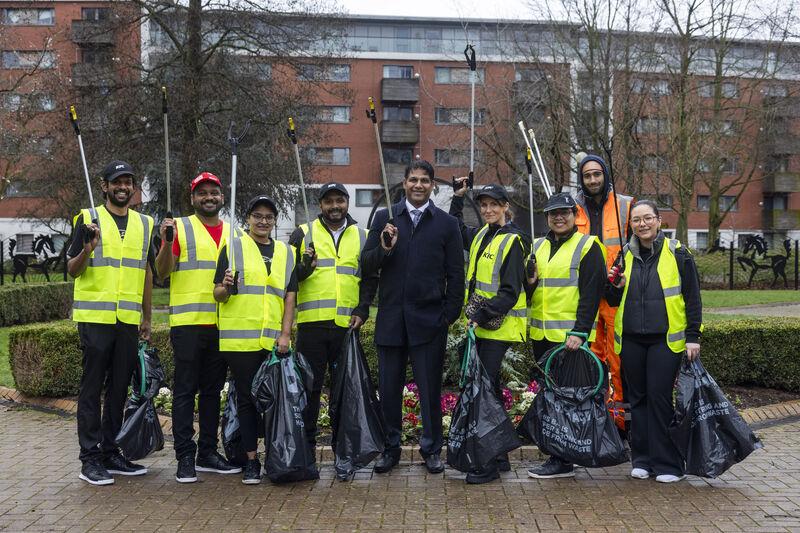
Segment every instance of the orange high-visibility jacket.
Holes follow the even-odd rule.
[[[604,204],[601,218],[603,229],[597,234],[606,250],[607,265],[609,269],[627,240],[627,230],[631,206],[633,202],[633,197],[617,193],[617,201],[619,208],[619,217],[620,226],[617,225],[617,216],[615,212],[615,203],[612,195],[616,193],[611,189]],[[586,211],[586,199],[582,190],[573,195],[579,208],[576,217],[576,225],[580,233],[588,235],[593,233],[590,223],[590,219]],[[622,240],[620,242],[619,227],[622,231]]]

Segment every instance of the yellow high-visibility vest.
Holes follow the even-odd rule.
[[[138,326],[142,317],[142,304],[149,248],[153,226],[153,218],[130,209],[124,239],[121,239],[116,223],[104,205],[82,210],[74,219],[75,224],[81,216],[84,224],[89,224],[96,218],[100,228],[100,241],[92,253],[87,268],[74,282],[73,321],[115,325],[117,321]]]
[[[310,230],[308,224],[304,224],[299,227],[305,232],[303,243],[304,247],[313,242],[317,257],[317,264],[312,274],[307,278],[299,283],[297,311],[297,322],[301,323],[334,320],[337,326],[348,328],[352,313],[359,302],[359,290],[361,278],[360,255],[367,238],[367,231],[354,225],[347,226],[339,238],[338,251],[331,235],[318,219],[312,222]]]
[[[576,231],[567,241],[563,242],[551,259],[550,254],[551,244],[547,238],[539,238],[534,243],[533,248],[538,270],[538,285],[532,296],[529,318],[529,333],[532,340],[546,339],[552,342],[565,342],[567,333],[575,327],[580,294],[578,277],[580,263],[582,259],[597,240],[594,236],[584,235]],[[588,340],[593,341],[596,335],[597,315]]]
[[[471,280],[475,272],[475,293],[488,299],[497,295],[500,285],[500,270],[505,259],[512,248],[520,239],[519,235],[509,233],[491,236],[491,241],[478,257],[478,250],[482,241],[487,235],[490,227],[487,223],[475,236],[470,247],[467,280]],[[525,342],[527,319],[526,295],[524,287],[520,287],[519,296],[511,310],[506,314],[499,329],[491,330],[479,327],[475,327],[475,334],[477,338],[492,339],[511,342]],[[465,304],[469,296],[469,285],[465,291]]]
[[[219,304],[219,351],[243,352],[258,351],[262,349],[271,350],[281,331],[284,308],[284,300],[294,266],[294,248],[282,242],[276,241],[269,274],[257,245],[250,236],[240,231],[232,243],[234,260],[230,270],[238,273],[238,294],[230,296],[227,302]]]
[[[177,234],[180,245],[180,252],[175,269],[170,275],[169,322],[171,327],[189,325],[202,325],[217,324],[217,303],[213,298],[214,278],[219,251],[226,243],[226,238],[230,227],[223,221],[222,236],[218,246],[196,214],[176,219]]]

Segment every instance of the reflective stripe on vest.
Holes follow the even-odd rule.
[[[666,339],[668,347],[675,353],[681,354],[685,351],[687,319],[682,291],[680,274],[675,253],[681,245],[679,241],[672,239],[664,238],[657,265],[657,273],[664,298],[668,324]],[[624,247],[625,259],[625,276],[627,280],[615,319],[614,330],[614,348],[616,353],[620,353],[622,348],[624,313],[628,292],[631,281],[635,259],[628,244]]]
[[[74,219],[76,225],[80,217],[85,225],[96,219],[100,229],[100,240],[90,256],[86,269],[75,281],[72,311],[73,321],[112,324],[118,321],[138,326],[141,322],[142,312],[142,303],[147,266],[147,261],[153,225],[153,218],[129,209],[125,237],[121,239],[115,220],[103,205],[96,208],[84,209]]]
[[[299,226],[304,233],[303,245],[306,249],[313,242],[317,257],[317,264],[312,274],[299,283],[299,289],[297,297],[297,323],[307,323],[333,320],[339,327],[348,327],[353,311],[358,304],[361,272],[360,261],[360,254],[366,242],[367,232],[353,224],[346,227],[340,236],[337,247],[331,234],[317,217],[311,224],[304,224]]]
[[[176,262],[175,269],[170,274],[170,314],[169,321],[171,327],[189,325],[214,325],[217,321],[217,304],[213,296],[214,278],[219,251],[226,243],[229,227],[227,223],[221,221],[222,231],[219,243],[215,242],[206,228],[196,215],[176,219],[177,238],[180,244],[180,254]]]
[[[532,339],[539,340],[546,339],[553,342],[563,342],[568,332],[574,328],[580,296],[579,287],[579,273],[581,260],[597,240],[595,237],[575,232],[567,241],[562,243],[556,252],[550,257],[551,243],[545,238],[538,239],[534,242],[533,249],[539,273],[539,281],[531,299],[531,306],[529,310],[529,333]],[[592,342],[596,335],[597,316],[588,338]]]
[[[469,261],[467,272],[467,280],[475,278],[474,293],[488,299],[495,297],[499,291],[500,283],[500,273],[503,263],[510,252],[514,243],[520,239],[519,235],[508,233],[491,235],[491,240],[479,255],[478,253],[483,241],[487,237],[489,226],[485,226],[476,234],[470,246]],[[499,329],[493,330],[477,327],[474,332],[478,338],[498,340],[513,342],[525,342],[527,330],[526,324],[527,314],[525,289],[520,285],[517,299],[513,307],[505,316]],[[469,297],[469,284],[465,292],[465,303]]]

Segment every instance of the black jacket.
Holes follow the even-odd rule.
[[[595,322],[601,298],[604,292],[607,279],[606,270],[606,264],[600,244],[595,241],[579,263],[578,274],[579,300],[576,316],[574,331],[589,334]],[[571,237],[577,231],[575,227],[570,234],[561,239],[557,239],[551,230],[545,237],[550,243],[550,260],[563,243]],[[538,280],[531,289],[535,290],[538,285]]]
[[[481,308],[472,319],[480,326],[495,317],[505,315],[512,309],[525,285],[524,259],[530,251],[530,244],[529,237],[517,226],[512,221],[503,226],[490,225],[487,235],[492,236],[512,233],[517,234],[521,237],[509,251],[501,266],[498,292],[493,298],[489,299],[485,307]],[[463,221],[463,197],[453,196],[449,212],[458,219],[463,243],[463,249],[468,252],[475,237],[481,228],[477,228],[466,225]],[[484,238],[480,244],[478,251],[479,255],[491,242],[492,238]],[[474,288],[474,283],[472,279],[467,279],[466,283],[470,293]]]
[[[630,284],[627,295],[623,323],[623,335],[641,335],[664,334],[668,331],[668,322],[665,302],[661,285],[657,272],[657,266],[665,236],[660,231],[651,249],[642,248],[637,237],[631,239],[629,245],[634,259],[630,279],[625,281]],[[684,298],[687,318],[686,341],[694,343],[698,342],[701,335],[702,313],[699,278],[696,265],[691,254],[684,246],[676,249],[675,254],[681,279],[681,291]],[[620,304],[624,290],[609,285],[605,295],[610,306],[616,307]]]
[[[458,223],[457,219],[430,203],[415,229],[404,199],[392,206],[394,221],[399,233],[397,243],[390,253],[386,253],[380,244],[381,233],[389,218],[386,209],[376,212],[362,256],[362,269],[365,275],[379,273],[379,301],[375,333],[375,344],[385,346],[412,346],[430,342],[460,316],[464,293],[464,262]]]
[[[362,267],[362,275],[359,287],[359,302],[352,314],[366,321],[369,315],[369,307],[374,296],[377,285],[377,274],[367,275],[364,273]],[[295,269],[298,282],[305,281],[313,272],[313,268],[306,270],[303,264],[302,258],[303,250],[303,240],[305,236],[305,232],[298,226],[290,236],[288,243],[296,248]],[[334,320],[324,321],[298,324],[298,327],[320,326],[329,327],[337,327]],[[357,225],[357,222],[348,214],[346,217],[346,227],[353,225]],[[319,219],[332,238],[332,233],[319,214]],[[338,246],[339,242],[335,242],[335,247],[338,253]]]

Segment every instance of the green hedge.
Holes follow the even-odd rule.
[[[702,343],[702,357],[705,365],[719,383],[727,385],[752,385],[800,392],[800,319],[765,318],[756,320],[736,320],[714,323],[707,328]],[[81,357],[76,326],[68,321],[54,324],[41,324],[15,327],[10,330],[9,347],[11,368],[18,389],[27,394],[56,397],[74,395],[78,392],[81,370]],[[451,329],[445,364],[445,385],[455,386],[458,376],[460,358],[463,348],[463,324],[458,323]],[[154,327],[152,342],[159,350],[166,373],[169,387],[172,381],[173,364],[169,339],[169,329],[165,324]],[[512,379],[514,372],[525,377],[530,373],[532,354],[522,345],[513,346],[517,358],[504,368],[504,380]],[[374,379],[377,379],[377,353],[373,341],[374,321],[370,320],[363,326],[361,335],[366,358]]]
[[[52,282],[50,283],[35,283],[6,285],[0,288],[0,327],[69,318],[72,305],[73,286],[71,282]]]

